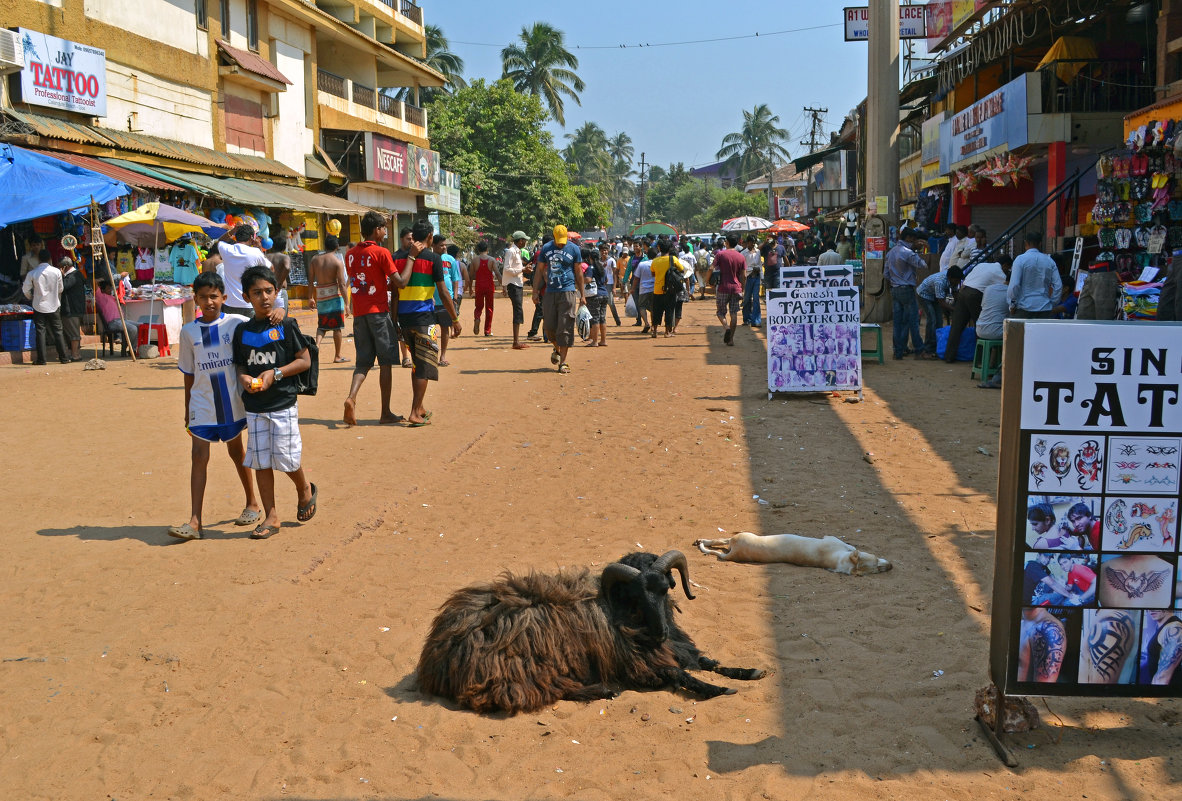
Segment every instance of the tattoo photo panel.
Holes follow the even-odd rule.
[[[1163,552],[1172,553],[1177,550],[1177,519],[1178,499],[1144,496],[1110,497],[1105,499],[1103,524],[1102,549],[1106,551],[1123,552]]]
[[[1137,659],[1131,657],[1136,652],[1139,639],[1140,612],[1117,609],[1084,610],[1080,645],[1079,678],[1080,683],[1103,684],[1132,683],[1136,674]]]
[[[1163,558],[1155,555],[1139,554],[1126,556],[1106,555],[1102,557],[1099,582],[1098,596],[1101,607],[1136,608],[1164,608],[1169,606],[1173,595],[1171,580],[1176,574],[1176,557]]]

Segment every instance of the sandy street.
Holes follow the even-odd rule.
[[[498,296],[495,337],[461,336],[427,399],[434,423],[422,429],[377,426],[377,371],[362,389],[356,429],[339,423],[352,365],[333,365],[326,340],[318,396],[300,400],[306,474],[321,488],[316,519],[298,526],[291,483],[276,478],[284,529],[259,543],[231,524],[243,501],[225,450],[214,447],[206,503],[207,539],[183,543],[165,536],[166,526],[187,520],[189,449],[175,357],[136,364],[115,358],[104,372],[83,372],[80,365],[0,369],[6,498],[0,536],[0,798],[66,801],[104,799],[659,799],[1169,799],[1182,794],[1182,709],[1177,701],[1050,700],[1041,730],[1014,737],[1023,765],[1011,772],[997,760],[972,718],[973,693],[986,683],[1000,393],[975,389],[966,366],[920,361],[865,363],[866,401],[857,405],[821,395],[767,401],[763,336],[740,329],[735,347],[723,347],[712,301],[689,303],[681,335],[657,341],[609,324],[607,349],[574,348],[571,375],[556,375],[540,342],[524,352],[509,350],[509,305]],[[635,550],[686,552],[699,598],[679,601],[682,623],[706,653],[726,664],[776,670],[754,684],[721,679],[739,693],[703,702],[672,692],[627,692],[610,702],[560,703],[539,713],[510,718],[477,716],[416,692],[413,671],[431,616],[450,591],[501,572],[604,564]],[[858,579],[800,567],[726,564],[696,552],[693,540],[742,530],[840,536],[895,563],[893,572]],[[407,413],[410,371],[395,367],[395,412]],[[471,328],[471,298],[460,317]]]

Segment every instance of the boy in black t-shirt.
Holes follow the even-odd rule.
[[[273,469],[288,473],[298,492],[297,519],[302,522],[310,521],[317,511],[317,487],[306,480],[301,464],[302,444],[298,423],[297,388],[291,377],[310,369],[311,357],[297,323],[291,316],[276,324],[268,320],[278,293],[278,280],[268,267],[256,266],[247,269],[242,276],[243,295],[252,305],[256,317],[234,329],[233,358],[242,390],[248,430],[248,444],[244,465],[255,470],[259,493],[266,517],[249,536],[262,540],[279,532],[279,519],[276,508]]]

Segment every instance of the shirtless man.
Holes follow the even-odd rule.
[[[1123,609],[1084,610],[1080,648],[1079,683],[1114,684],[1120,683],[1131,654],[1135,651],[1138,638],[1138,613]]]
[[[1027,681],[1053,683],[1058,680],[1066,652],[1066,633],[1064,624],[1044,608],[1024,608],[1022,614],[1020,641],[1018,681]]]
[[[1182,686],[1182,671],[1177,669],[1182,661],[1182,622],[1176,613],[1170,610],[1148,610],[1147,614],[1158,624],[1159,628],[1156,634],[1147,645],[1147,666],[1152,675],[1151,684],[1176,687]]]
[[[318,348],[326,332],[332,331],[335,351],[334,363],[349,361],[342,354],[345,316],[349,316],[345,301],[348,278],[344,263],[338,254],[339,240],[331,235],[326,237],[324,251],[313,258],[308,267],[308,274],[314,293],[313,300],[317,313],[317,329],[316,340]]]

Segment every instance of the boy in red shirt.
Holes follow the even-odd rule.
[[[350,300],[354,322],[354,342],[356,350],[356,361],[350,391],[344,403],[344,422],[351,426],[356,425],[356,397],[376,358],[379,368],[379,381],[381,401],[380,424],[398,424],[404,419],[393,413],[390,406],[392,387],[392,365],[400,363],[396,343],[398,339],[389,307],[389,289],[391,277],[397,275],[392,255],[382,244],[387,234],[387,221],[377,212],[369,212],[361,219],[362,242],[347,252],[345,263],[351,286]]]

